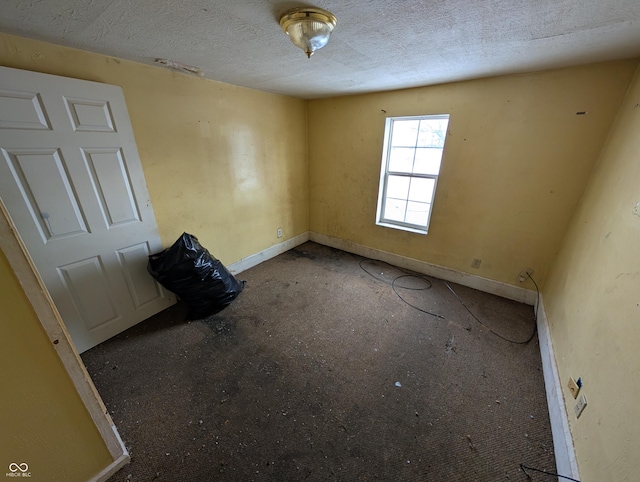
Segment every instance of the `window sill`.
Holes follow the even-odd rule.
[[[381,221],[377,221],[376,225],[393,229],[401,230],[413,233],[425,235],[428,234],[428,230],[411,227],[399,224],[397,224]]]

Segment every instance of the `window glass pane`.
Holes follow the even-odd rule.
[[[396,172],[402,172],[411,173],[413,168],[415,149],[413,148],[392,147],[390,152],[389,167],[389,171]]]
[[[388,176],[388,182],[386,196],[388,198],[393,198],[406,200],[408,196],[410,182],[411,178],[403,176]]]
[[[409,201],[407,205],[407,209],[405,221],[408,223],[416,225],[424,226],[426,227],[428,221],[429,215],[430,204],[413,202]]]
[[[426,203],[431,203],[435,186],[435,180],[428,178],[411,178],[410,188],[409,193],[408,199],[411,201],[416,201]]]
[[[397,120],[393,122],[393,130],[391,142],[391,146],[397,146],[414,147],[416,143],[420,121],[416,120]]]
[[[424,147],[444,147],[445,140],[448,123],[448,119],[429,119],[420,121],[420,128],[417,145]]]
[[[385,201],[384,218],[388,220],[395,221],[404,222],[407,202],[403,200],[393,199],[387,198]]]
[[[440,169],[442,154],[442,148],[417,148],[415,156],[415,162],[413,166],[413,173],[437,175]]]

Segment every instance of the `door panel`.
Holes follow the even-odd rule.
[[[84,160],[91,177],[93,188],[105,218],[106,225],[110,228],[117,224],[121,224],[129,222],[140,222],[140,217],[121,149],[93,149],[89,150],[83,149]]]
[[[66,166],[59,150],[50,149],[26,150],[3,151],[15,182],[34,221],[39,228],[45,243],[55,238],[63,238],[88,231],[67,171]]]
[[[97,132],[115,132],[115,123],[111,113],[109,103],[104,101],[94,101],[86,99],[76,99],[64,97],[71,124],[76,131]]]
[[[123,95],[120,87],[0,67],[0,194],[79,351],[83,351],[118,333],[175,303],[175,297],[161,288],[146,272],[147,256],[162,249],[156,224]]]
[[[38,94],[30,92],[20,92],[4,90],[0,90],[0,128],[25,129],[50,130],[51,128],[44,112],[44,108],[41,100]]]
[[[125,276],[134,305],[138,308],[157,299],[161,294],[158,284],[149,275],[146,269],[146,263],[150,254],[148,242],[138,244],[117,250],[118,255],[121,268]]]
[[[71,297],[74,305],[86,328],[91,331],[117,319],[118,315],[111,296],[108,282],[99,256],[58,267],[58,271],[67,291]]]

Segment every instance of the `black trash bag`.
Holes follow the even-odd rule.
[[[189,319],[201,319],[217,313],[229,305],[240,293],[244,287],[244,281],[240,282],[225,268],[223,264],[209,253],[207,249],[201,246],[196,237],[184,232],[181,237],[170,247],[159,253],[150,255],[147,269],[151,276],[167,289],[171,291],[189,305]]]

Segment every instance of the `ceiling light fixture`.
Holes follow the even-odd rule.
[[[301,7],[286,11],[281,17],[279,22],[283,30],[289,37],[292,43],[300,48],[306,53],[308,58],[317,50],[323,47],[328,43],[330,36],[336,25],[337,20],[335,16],[329,12],[320,8],[306,7]]]

